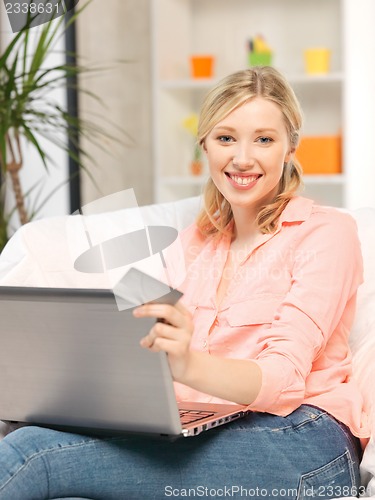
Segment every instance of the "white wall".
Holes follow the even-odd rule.
[[[374,28],[375,10],[375,0],[344,0],[344,30],[345,36],[343,41],[345,58],[344,62],[345,72],[344,107],[347,113],[346,126],[344,132],[344,150],[347,180],[346,185],[346,206],[351,209],[366,206],[375,207],[375,67],[373,59],[375,52],[375,32]]]
[[[82,175],[82,205],[86,204],[101,197],[121,190],[133,188],[140,205],[152,202],[153,186],[153,174],[151,150],[151,80],[150,57],[150,0],[94,0],[80,15],[77,22],[77,51],[84,65],[93,65],[107,68],[94,76],[82,79],[84,86],[102,99],[104,106],[82,94],[79,104],[81,116],[92,120],[103,117],[99,122],[101,126],[118,138],[119,142],[100,140],[94,145],[85,139],[81,145],[93,155],[95,162],[86,162],[89,171],[97,183],[96,187],[87,175]],[[105,120],[109,120],[121,128],[123,132],[117,131]],[[111,156],[103,151],[101,145],[111,150]]]

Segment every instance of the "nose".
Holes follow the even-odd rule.
[[[240,144],[238,143],[232,159],[233,166],[239,170],[246,169],[253,166],[255,162],[254,154],[252,146],[249,144]]]

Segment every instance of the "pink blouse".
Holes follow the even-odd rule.
[[[296,196],[289,203],[280,217],[277,230],[272,234],[264,235],[256,248],[245,255],[218,308],[216,302],[216,293],[230,246],[230,238],[225,236],[219,239],[203,238],[194,223],[181,233],[187,268],[186,278],[180,288],[184,293],[182,300],[193,315],[195,328],[190,349],[230,358],[245,358],[254,360],[262,371],[262,387],[255,401],[248,407],[252,410],[286,416],[302,404],[315,405],[325,410],[349,427],[355,436],[366,438],[370,433],[359,389],[351,376],[351,355],[348,344],[348,338],[355,311],[357,289],[362,281],[362,257],[355,221],[351,216],[335,209],[314,205],[311,200]],[[199,392],[176,382],[176,392],[179,400],[218,402],[223,400]]]

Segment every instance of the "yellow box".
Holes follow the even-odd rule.
[[[342,141],[340,135],[335,135],[333,136],[308,136],[302,137],[296,153],[297,158],[302,167],[305,174],[337,174],[342,172],[342,160],[341,145]]]
[[[316,74],[327,74],[330,69],[330,61],[331,51],[326,48],[311,48],[304,51],[305,66],[305,70],[307,74],[315,75]]]

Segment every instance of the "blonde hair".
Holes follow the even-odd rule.
[[[276,104],[282,112],[292,151],[296,149],[298,145],[302,123],[302,113],[297,99],[291,87],[284,77],[272,67],[264,66],[239,71],[226,77],[214,88],[208,93],[202,105],[198,127],[198,142],[201,147],[212,128],[236,108],[255,97],[261,97]],[[302,170],[299,164],[295,159],[291,159],[284,167],[277,194],[272,203],[262,207],[258,214],[256,222],[259,229],[262,233],[271,233],[275,231],[279,217],[287,204],[302,185]],[[228,233],[228,224],[234,219],[231,208],[210,177],[204,189],[204,207],[198,216],[197,224],[203,235],[220,234]]]

